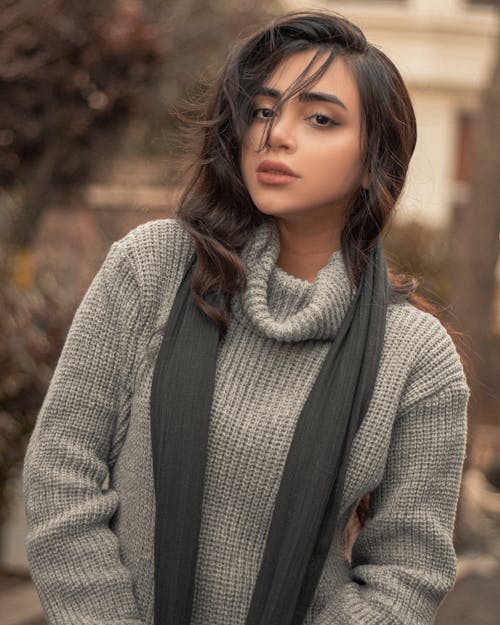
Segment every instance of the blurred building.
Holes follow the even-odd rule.
[[[410,90],[416,112],[418,128],[418,143],[411,165],[406,191],[400,205],[399,219],[418,218],[438,226],[445,225],[450,219],[454,205],[464,202],[467,197],[471,153],[472,127],[479,104],[481,92],[489,80],[495,53],[498,19],[495,7],[497,0],[321,0],[313,4],[298,0],[287,0],[291,8],[300,9],[325,7],[343,14],[361,27],[370,41],[384,51],[398,66]]]

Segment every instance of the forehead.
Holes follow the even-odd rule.
[[[325,72],[317,82],[307,88],[308,91],[322,92],[338,96],[346,105],[349,110],[358,112],[360,105],[359,90],[351,71],[341,56],[336,56]],[[264,82],[263,86],[273,88],[282,93],[290,86],[305,69],[314,56],[315,49],[294,53],[282,60],[268,78]],[[318,57],[308,71],[307,76],[314,73],[329,56],[326,51]]]

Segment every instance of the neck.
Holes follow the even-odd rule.
[[[320,269],[326,265],[332,253],[341,247],[340,240],[341,228],[333,226],[326,228],[322,225],[315,224],[305,227],[301,224],[291,224],[279,220],[278,227],[280,246],[280,251],[276,264],[289,274],[312,283]]]

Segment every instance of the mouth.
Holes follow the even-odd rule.
[[[299,178],[290,168],[281,162],[268,161],[264,161],[258,165],[256,172],[256,176],[260,183],[275,185],[287,184]]]
[[[285,175],[293,177],[299,177],[288,166],[281,162],[265,160],[259,164],[257,169],[257,173],[268,173],[276,175]]]

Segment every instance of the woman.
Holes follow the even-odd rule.
[[[239,44],[228,57],[207,108],[200,154],[174,219],[157,220],[137,228],[113,246],[77,312],[28,447],[24,471],[25,503],[29,526],[27,548],[32,575],[50,624],[262,625],[267,624],[362,625],[431,624],[440,601],[454,584],[457,563],[452,538],[466,438],[466,409],[469,391],[458,353],[442,322],[421,307],[409,284],[387,273],[380,241],[403,186],[416,135],[413,110],[404,84],[395,66],[351,22],[328,12],[286,13]],[[368,520],[349,538],[359,505],[369,495]]]

